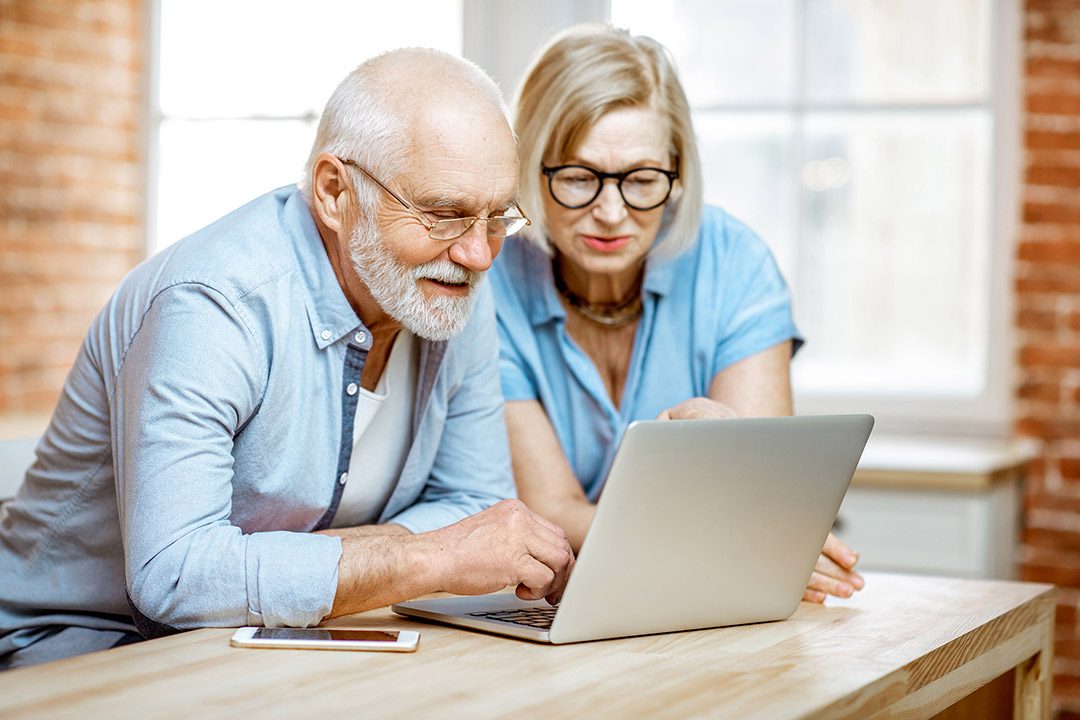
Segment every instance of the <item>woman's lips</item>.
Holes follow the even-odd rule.
[[[618,250],[625,246],[631,239],[629,235],[617,236],[605,236],[583,235],[583,241],[592,249],[602,252],[613,252]]]

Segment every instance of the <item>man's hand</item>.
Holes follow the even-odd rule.
[[[574,563],[574,556],[565,534],[558,526],[533,513],[526,505],[518,500],[511,499],[502,501],[483,511],[430,534],[430,539],[438,543],[437,561],[441,563],[445,578],[442,590],[461,595],[474,595],[498,591],[510,585],[517,585],[516,596],[527,601],[545,598],[554,605],[559,601]]]
[[[738,416],[734,410],[725,404],[703,397],[694,397],[680,403],[673,407],[663,411],[657,416],[657,420],[696,419],[715,418],[733,418]]]
[[[846,545],[830,533],[802,599],[809,602],[823,603],[829,594],[839,597],[849,598],[854,591],[862,589],[864,585],[863,577],[853,570],[859,556]]]

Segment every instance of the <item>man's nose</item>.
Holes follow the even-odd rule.
[[[454,262],[470,270],[482,272],[488,270],[495,254],[492,247],[492,242],[487,236],[487,219],[479,218],[466,233],[457,238],[449,250],[449,258]]]
[[[592,205],[592,211],[594,218],[608,226],[618,225],[626,216],[627,212],[626,207],[616,182],[612,181],[605,181],[599,195]]]

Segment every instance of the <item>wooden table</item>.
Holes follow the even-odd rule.
[[[348,718],[520,718],[524,717],[683,718],[931,718],[955,704],[942,717],[1015,717],[1030,718],[1049,718],[1054,609],[1054,587],[1038,584],[870,574],[867,588],[852,599],[819,606],[803,603],[790,621],[552,647],[401,619],[386,609],[332,621],[331,625],[420,629],[420,650],[412,654],[357,652],[235,649],[229,646],[230,629],[205,629],[53,663],[0,673],[0,717],[5,718]],[[965,703],[975,714],[956,714]]]

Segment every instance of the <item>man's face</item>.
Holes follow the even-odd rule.
[[[461,331],[467,321],[485,272],[501,248],[502,238],[486,238],[486,223],[479,221],[462,236],[452,240],[432,240],[426,227],[389,195],[379,189],[381,197],[375,217],[361,217],[353,231],[349,247],[355,270],[383,311],[418,336],[433,340],[446,340]],[[419,121],[406,171],[395,178],[379,178],[431,222],[454,217],[504,215],[513,208],[517,190],[516,148],[506,121],[495,110],[462,108],[457,102],[449,106],[433,104]]]

